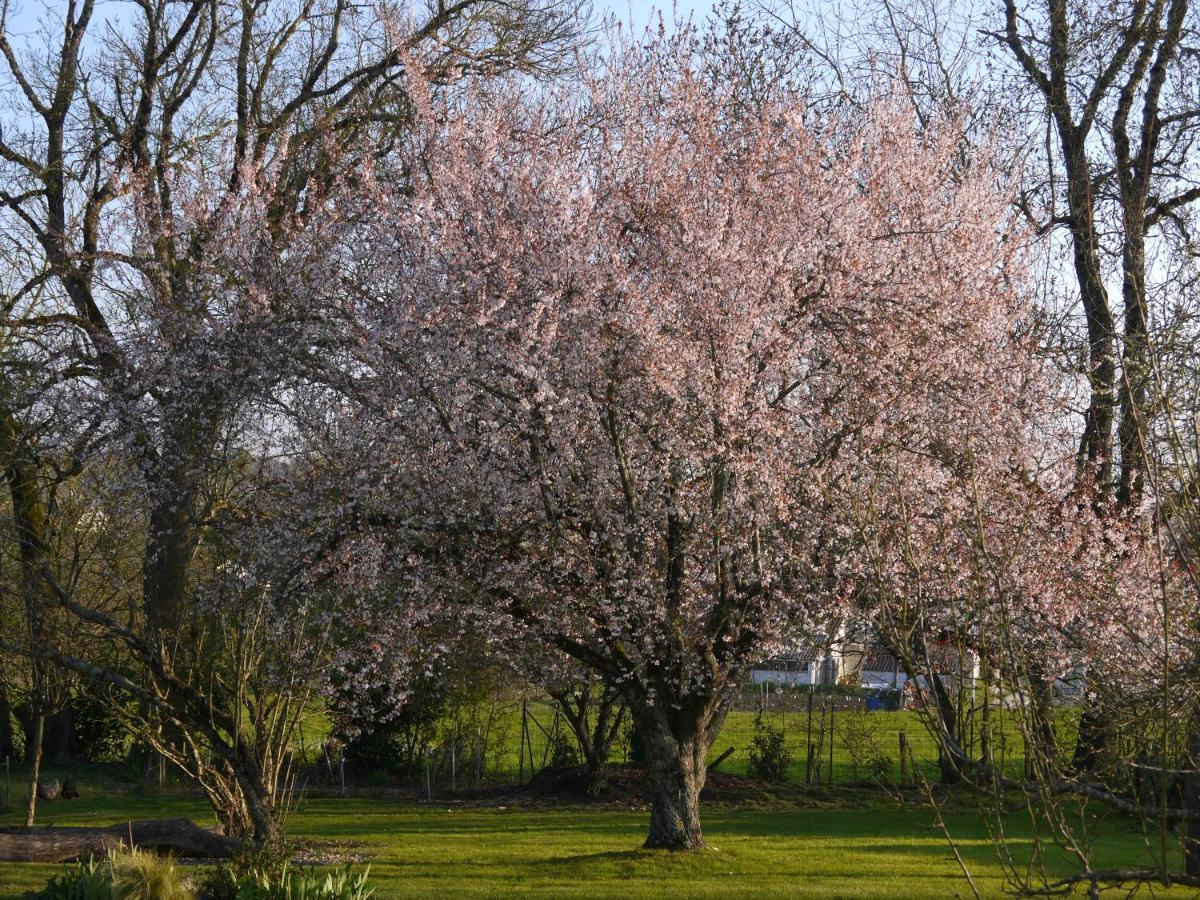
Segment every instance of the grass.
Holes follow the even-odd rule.
[[[851,808],[830,804],[817,808],[741,808],[710,806],[703,812],[708,851],[676,855],[638,850],[649,820],[646,811],[604,807],[528,808],[502,805],[486,808],[376,800],[312,797],[303,802],[290,824],[293,837],[346,843],[368,857],[377,898],[522,896],[541,897],[659,897],[776,896],[916,898],[970,896],[970,891],[929,809],[876,803]],[[129,818],[187,815],[206,825],[212,814],[199,798],[102,794],[45,806],[43,821],[58,824],[109,824]],[[1004,876],[976,811],[965,808],[947,813],[947,821],[983,895],[1000,895]],[[1149,856],[1137,835],[1122,823],[1111,822],[1099,844],[1101,857],[1107,865],[1145,864]],[[59,867],[33,864],[0,864],[0,897],[10,898],[41,886]],[[1015,816],[1010,827],[1019,849],[1029,850],[1029,828]],[[14,824],[16,815],[0,816],[1,824]]]

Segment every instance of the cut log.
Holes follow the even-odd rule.
[[[0,829],[0,862],[68,862],[94,855],[102,855],[111,849],[129,845],[131,836],[134,845],[143,849],[172,852],[179,856],[207,858],[229,858],[240,845],[239,841],[200,827],[187,818],[178,818],[134,821],[106,827],[65,827],[49,826]]]

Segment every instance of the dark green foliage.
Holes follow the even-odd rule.
[[[786,780],[788,767],[791,761],[791,752],[787,745],[783,730],[772,727],[760,713],[755,719],[754,731],[749,750],[747,769],[750,776],[769,783],[780,783]]]
[[[579,754],[574,740],[571,734],[564,728],[552,730],[549,745],[549,767],[573,766],[579,764]]]
[[[343,743],[350,776],[359,778],[375,771],[398,777],[423,777],[427,763],[439,784],[455,778],[461,785],[501,763],[512,746],[510,705],[498,698],[510,696],[512,675],[497,665],[488,663],[482,650],[477,654],[466,652],[452,659],[440,659],[430,670],[411,679],[403,705],[388,708],[381,695],[364,703],[347,701],[345,708],[332,710],[337,738]]]
[[[368,705],[367,709],[348,718],[343,734],[347,762],[357,770],[377,770],[400,776],[417,774],[421,770],[423,760],[437,742],[440,721],[450,702],[448,684],[440,678],[424,675],[414,679],[403,705],[389,714],[377,703]]]
[[[645,765],[647,759],[646,752],[645,742],[640,732],[635,725],[631,722],[628,733],[628,747],[627,756],[629,761],[638,765]]]
[[[195,897],[194,892],[185,881],[173,858],[134,848],[111,852],[106,859],[93,858],[66,866],[60,874],[51,877],[45,888],[35,896],[41,900],[190,900]]]
[[[88,762],[98,763],[119,762],[128,757],[133,740],[126,722],[112,710],[124,705],[133,706],[133,701],[129,700],[122,704],[119,698],[104,699],[82,694],[73,699],[74,725],[79,748]]]

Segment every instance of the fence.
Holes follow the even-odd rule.
[[[916,774],[912,766],[932,780],[938,776],[938,748],[916,712],[898,708],[898,698],[881,696],[881,692],[849,688],[751,685],[739,696],[709,754],[710,765],[719,759],[718,771],[735,775],[748,775],[751,746],[757,729],[770,728],[780,733],[788,758],[786,781],[797,784],[837,784],[883,781],[895,784],[911,782]],[[575,740],[556,706],[544,697],[532,696],[489,700],[487,709],[463,720],[439,722],[412,759],[410,770],[393,773],[396,778],[433,796],[450,791],[492,785],[524,783],[545,767],[572,760]],[[1024,746],[1016,726],[999,711],[993,711],[995,758],[1004,770],[1019,775],[1024,765]],[[309,769],[318,778],[337,785],[340,774],[335,761],[319,761]],[[614,748],[613,763],[629,762],[633,743],[627,727]],[[379,774],[351,765],[344,775],[355,783],[379,781]],[[971,750],[979,740],[969,715],[965,721],[964,744]]]

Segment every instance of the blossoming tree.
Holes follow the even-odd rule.
[[[705,759],[747,666],[797,630],[827,628],[848,613],[836,560],[853,533],[839,500],[876,447],[933,440],[1025,359],[1012,341],[1020,263],[1002,192],[986,160],[966,159],[953,122],[921,130],[893,102],[836,120],[816,121],[795,97],[748,108],[692,68],[694,46],[685,38],[614,50],[580,94],[532,97],[518,85],[442,105],[426,100],[416,134],[402,153],[403,189],[373,197],[379,224],[356,247],[379,428],[396,449],[388,520],[411,544],[413,572],[436,571],[420,588],[425,602],[457,605],[501,635],[548,642],[621,688],[647,750],[653,804],[647,847],[681,849],[702,846],[698,799],[705,780]]]

